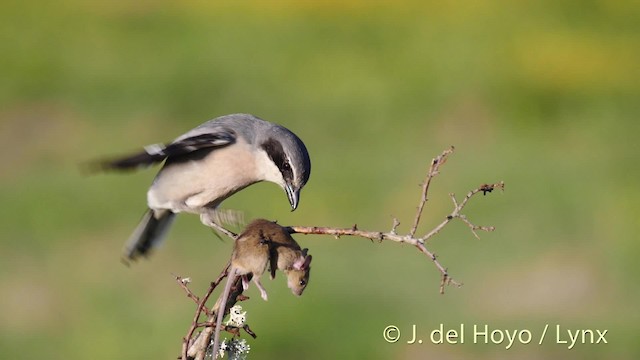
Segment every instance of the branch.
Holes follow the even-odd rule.
[[[413,237],[417,230],[421,217],[424,207],[428,199],[427,197],[429,188],[431,181],[435,176],[439,174],[439,167],[445,163],[449,155],[452,154],[455,148],[452,145],[450,148],[445,150],[442,154],[433,159],[432,160],[431,165],[427,174],[426,180],[423,182],[421,198],[419,203],[415,217],[414,223],[409,233],[410,236]]]
[[[402,243],[406,243],[415,246],[431,260],[442,275],[442,279],[440,287],[440,293],[443,294],[445,285],[454,285],[458,287],[462,284],[454,280],[449,274],[446,268],[437,260],[437,256],[425,247],[425,243],[441,231],[453,218],[458,218],[469,227],[473,235],[479,239],[479,236],[476,230],[480,230],[489,232],[495,230],[495,227],[476,226],[469,221],[461,212],[473,196],[481,192],[484,194],[489,193],[496,189],[504,190],[504,182],[492,184],[483,184],[466,195],[461,202],[457,201],[454,194],[450,194],[454,207],[451,213],[445,217],[445,219],[428,233],[421,237],[415,237],[415,229],[417,226],[427,198],[427,193],[423,191],[422,197],[416,218],[414,225],[409,233],[405,235],[401,235],[397,233],[397,229],[399,222],[395,217],[391,231],[387,232],[359,230],[356,225],[350,228],[344,228],[292,226],[287,228],[290,233],[329,235],[339,238],[342,236],[353,236],[365,238],[372,240],[382,241],[387,240]],[[431,178],[436,175],[438,166],[433,164],[443,164],[442,159],[452,152],[445,151],[442,155],[434,159],[423,189],[428,190],[428,185]],[[435,172],[431,171],[435,168]]]
[[[188,359],[188,351],[193,334],[198,327],[202,327],[204,325],[198,322],[200,315],[204,312],[210,318],[215,318],[215,309],[209,310],[205,305],[214,290],[227,275],[230,265],[230,261],[225,267],[216,280],[212,282],[204,296],[200,299],[195,295],[191,291],[187,286],[187,282],[182,278],[176,275],[176,279],[181,287],[187,294],[188,297],[195,301],[197,305],[195,314],[191,325],[186,335],[183,339],[182,354],[182,359],[184,360]]]
[[[212,310],[205,323],[204,329],[200,332],[195,340],[191,344],[188,336],[183,343],[183,354],[182,359],[192,359],[201,360],[205,358],[207,351],[211,342],[211,338],[215,330],[217,316],[223,316],[226,314],[219,314],[219,310],[221,305],[221,299],[223,294],[220,294]],[[239,301],[250,299],[242,294],[243,290],[241,282],[241,277],[237,277],[236,281],[233,285],[230,292],[225,309],[230,309]],[[230,263],[228,263],[224,270],[215,282],[210,285],[209,294],[228,274]],[[197,319],[191,324],[193,329],[198,328]],[[249,327],[244,329],[252,336],[256,337]],[[184,348],[187,344],[189,346],[185,356]],[[190,334],[193,335],[193,331],[190,330]]]
[[[178,284],[185,292],[188,298],[192,299],[196,304],[196,305],[200,304],[200,300],[198,296],[193,293],[188,287],[188,285],[191,281],[189,277],[185,278],[172,274],[175,278],[175,279]],[[207,307],[203,305],[202,309],[205,313],[205,314],[209,315],[211,312]]]

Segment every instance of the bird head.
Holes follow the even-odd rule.
[[[273,182],[277,184],[284,190],[293,211],[298,207],[300,196],[300,192],[307,182],[310,176],[311,168],[311,164],[309,155],[305,145],[296,135],[284,127],[274,124],[264,135],[259,144],[260,149],[264,151],[271,170],[266,172],[265,180]]]

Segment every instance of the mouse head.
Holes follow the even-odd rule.
[[[287,277],[288,287],[291,289],[292,293],[299,297],[303,292],[308,284],[310,275],[310,264],[313,256],[307,254],[308,249],[303,249],[300,256],[293,264],[292,268],[284,271]]]

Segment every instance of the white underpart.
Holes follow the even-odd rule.
[[[239,139],[235,144],[215,150],[202,159],[196,159],[179,163],[173,163],[163,168],[157,176],[147,194],[148,205],[152,209],[168,209],[174,212],[187,212],[199,214],[207,213],[218,206],[223,200],[247,186],[260,181],[269,181],[275,183],[284,188],[285,182],[278,168],[263,150],[255,147]]]

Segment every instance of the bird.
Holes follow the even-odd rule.
[[[311,163],[308,151],[302,140],[290,130],[280,125],[266,121],[254,115],[238,113],[221,116],[205,122],[166,144],[155,144],[144,147],[143,151],[131,155],[108,160],[97,161],[94,165],[100,170],[133,170],[165,161],[147,192],[147,210],[125,245],[123,260],[127,263],[142,256],[147,256],[166,236],[176,214],[183,212],[197,214],[204,225],[225,232],[217,220],[218,208],[224,200],[254,183],[265,181],[279,185],[285,192],[292,212],[298,207],[301,191],[310,178]]]

